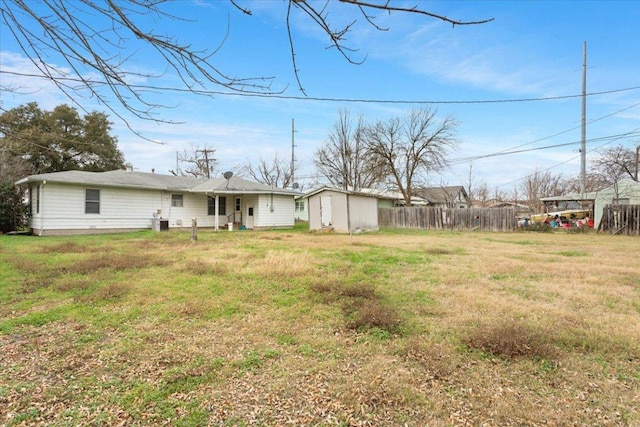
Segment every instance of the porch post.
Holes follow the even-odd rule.
[[[216,193],[215,198],[215,216],[214,221],[215,227],[215,231],[219,231],[219,197]]]

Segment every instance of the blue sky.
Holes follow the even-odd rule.
[[[175,167],[176,152],[194,146],[214,148],[221,172],[263,159],[291,158],[291,119],[295,119],[295,153],[301,182],[307,187],[313,184],[313,152],[325,143],[341,108],[373,122],[407,114],[413,108],[428,107],[436,110],[441,118],[451,114],[458,122],[458,149],[449,156],[454,161],[451,169],[428,177],[432,185],[465,184],[471,164],[475,178],[500,191],[510,191],[523,177],[537,169],[574,177],[580,172],[579,146],[580,136],[583,42],[587,42],[587,93],[611,92],[587,97],[587,159],[597,155],[597,150],[619,144],[634,148],[640,141],[640,1],[398,1],[393,4],[414,5],[457,20],[495,19],[487,25],[456,26],[421,16],[377,13],[376,23],[390,30],[379,32],[360,18],[349,34],[347,44],[360,50],[353,57],[366,60],[362,65],[349,64],[334,49],[327,49],[327,38],[302,13],[293,14],[293,31],[298,69],[307,98],[299,92],[293,72],[285,23],[286,5],[284,1],[238,1],[253,12],[252,16],[243,15],[227,1],[179,0],[171,5],[171,11],[186,20],[149,20],[155,30],[177,36],[179,40],[201,49],[217,50],[211,61],[227,74],[239,77],[273,77],[272,88],[283,93],[279,98],[249,97],[218,94],[209,97],[169,91],[149,95],[149,99],[173,107],[157,111],[161,118],[183,124],[161,124],[126,116],[130,125],[157,144],[137,137],[111,113],[120,148],[137,170],[164,173]],[[46,82],[1,74],[4,86],[20,87],[20,93],[3,93],[1,100],[3,110],[35,100],[46,110],[69,101]],[[128,68],[164,74],[154,85],[177,88],[177,78],[155,55],[132,44]],[[1,67],[6,70],[27,70],[31,68],[4,28],[0,32]],[[336,24],[354,16],[354,7],[332,3],[330,13]],[[468,160],[506,150],[538,148],[569,143],[562,147]],[[106,110],[92,99],[76,98],[87,110]],[[512,102],[472,102],[568,97],[559,99]],[[227,92],[209,84],[208,90]],[[56,64],[55,55],[46,60]]]

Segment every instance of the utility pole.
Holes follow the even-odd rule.
[[[640,142],[639,145],[636,146],[635,155],[635,181],[638,182],[639,175],[640,157]]]
[[[210,160],[209,156],[208,156],[210,152],[211,154],[215,153],[215,150],[211,150],[206,148],[202,150],[198,150],[195,152],[201,152],[204,154],[205,170],[206,175],[207,179],[210,179],[210,170],[211,172],[210,163],[211,161],[215,161],[215,159],[211,158]]]
[[[583,49],[582,92],[582,103],[581,126],[581,172],[580,185],[582,197],[584,197],[586,186],[586,78],[587,56],[587,42],[584,40]]]
[[[295,165],[295,137],[294,137],[296,130],[295,132],[294,118],[292,118],[291,127],[291,178],[290,180],[292,188],[293,188],[295,181],[294,177]]]

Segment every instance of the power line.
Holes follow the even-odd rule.
[[[436,105],[463,104],[492,104],[548,101],[570,99],[582,97],[583,93],[577,94],[542,97],[478,100],[417,100],[383,99],[347,98],[325,97],[316,97],[289,95],[285,95],[281,93],[249,92],[229,92],[199,89],[135,84],[126,84],[132,90],[143,90],[186,93],[192,93],[207,96],[233,96],[267,98],[290,100],[357,103],[397,104]],[[586,96],[595,96],[637,90],[640,86],[629,87],[586,93]],[[95,80],[83,80],[66,77],[55,77],[60,81],[80,83],[88,83],[94,85],[107,85],[107,82]],[[1,70],[0,74],[8,74],[25,77],[43,78],[40,74],[23,73]]]
[[[459,158],[450,160],[448,164],[452,165],[488,158],[506,155],[517,154],[548,149],[556,148],[573,145],[580,144],[582,141],[573,141],[569,142],[545,146],[519,150],[503,151],[482,155]],[[612,139],[614,141],[619,139],[640,136],[640,132],[632,131],[627,133],[594,138],[585,141],[588,142],[594,142]]]
[[[541,172],[545,172],[573,161],[579,158],[582,155],[578,155],[562,162],[552,165],[541,171]],[[524,180],[532,174],[529,174],[515,180],[502,184],[498,185],[494,187],[494,191],[501,187],[508,186]],[[587,152],[592,152],[600,149],[605,146],[610,144],[622,138],[623,137],[613,138],[609,141],[597,147],[592,148],[587,150]],[[640,134],[640,128],[636,128],[627,133],[622,135]]]
[[[572,131],[581,128],[581,125],[580,125],[556,133],[551,135],[547,136],[512,147],[501,150],[493,153],[489,153],[485,155],[471,156],[464,158],[453,159],[452,162],[457,163],[461,163],[487,157],[492,157],[503,153],[510,154],[517,153],[517,149],[539,142],[547,140]],[[640,106],[640,102],[632,105],[588,121],[587,123],[591,124],[610,117],[636,107]],[[564,145],[563,143],[558,145],[545,147],[548,148],[556,148]],[[567,146],[575,143],[575,142],[566,143]]]

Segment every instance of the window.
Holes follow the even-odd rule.
[[[241,210],[241,200],[240,198],[236,198],[235,201],[235,210],[236,212],[240,212]]]
[[[301,200],[295,202],[295,211],[300,212],[304,212],[305,210],[305,202]]]
[[[31,205],[32,214],[38,214],[40,210],[40,185],[31,188],[35,191],[32,194],[32,207]]]
[[[171,206],[174,207],[183,207],[183,195],[181,194],[172,194],[171,197]]]
[[[85,196],[85,214],[100,214],[100,190],[96,189],[86,189]]]
[[[215,197],[209,196],[208,197],[208,215],[215,215]],[[226,197],[222,196],[223,197],[219,197],[219,215],[226,215]]]

